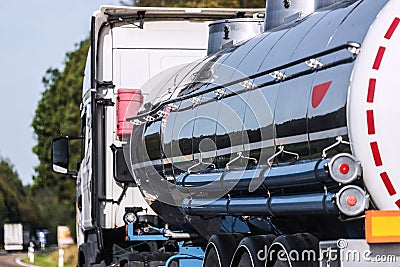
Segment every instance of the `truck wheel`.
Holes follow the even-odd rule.
[[[319,265],[318,260],[319,242],[317,238],[310,234],[306,233],[299,233],[301,234],[289,235],[282,235],[276,238],[273,242],[271,246],[268,251],[268,260],[265,266],[269,267],[318,267]]]
[[[230,263],[240,239],[244,236],[240,234],[218,234],[214,235],[210,238],[206,248],[205,253],[203,264],[203,267],[229,267]]]
[[[254,267],[255,265],[253,263],[249,253],[247,251],[243,253],[242,254],[238,263],[237,267]]]
[[[207,254],[205,256],[203,264],[203,267],[220,266],[221,266],[221,264],[217,250],[214,246],[210,246],[212,247],[208,248]]]
[[[264,267],[266,262],[268,253],[268,249],[272,243],[276,236],[270,235],[259,235],[257,236],[252,236],[243,238],[240,242],[236,250],[231,263],[231,267]]]

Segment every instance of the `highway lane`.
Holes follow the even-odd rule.
[[[26,253],[14,253],[0,252],[0,266],[3,267],[16,267],[21,266],[16,263],[16,259],[19,257],[22,258],[26,256]],[[28,266],[27,264],[26,266]]]

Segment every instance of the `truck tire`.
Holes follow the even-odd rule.
[[[306,233],[298,233],[300,234],[288,235],[282,235],[276,238],[273,242],[271,246],[268,251],[268,260],[265,265],[267,267],[317,267],[319,266],[318,260],[319,242],[317,238],[310,234]],[[308,253],[303,253],[306,251]]]
[[[203,264],[203,267],[229,267],[230,263],[235,251],[237,246],[243,235],[239,234],[218,234],[214,235],[210,238],[206,248]]]
[[[268,249],[272,243],[275,238],[275,235],[258,235],[256,236],[251,236],[243,238],[240,242],[236,250],[231,263],[231,267],[243,267],[247,266],[252,267],[264,267],[266,262],[268,253]]]
[[[238,263],[236,266],[239,267],[253,267],[255,266],[252,261],[250,254],[247,251],[243,253],[242,254]]]

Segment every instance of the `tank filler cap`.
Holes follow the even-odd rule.
[[[360,177],[361,177],[362,170],[361,163],[353,156],[347,153],[341,153],[336,155],[329,161],[328,166],[328,170],[330,175],[333,180],[341,184],[347,184],[351,183]]]
[[[315,10],[315,0],[266,0],[266,12],[264,24],[264,32],[274,28],[282,25],[302,18],[314,12]]]

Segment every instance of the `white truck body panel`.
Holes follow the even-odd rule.
[[[5,224],[4,227],[4,248],[6,251],[15,250],[23,250],[24,241],[23,236],[23,226],[20,222],[16,224]]]
[[[119,84],[120,88],[142,88],[143,84],[149,79],[143,79],[146,77],[151,77],[161,71],[180,64],[193,61],[204,56],[204,50],[172,50],[172,51],[160,49],[130,49],[131,50],[114,49],[114,60],[120,64],[114,64],[114,81]],[[131,63],[136,61],[144,63],[142,64],[132,65]],[[124,67],[131,64],[131,68],[126,68]],[[141,92],[145,95],[149,92]]]
[[[168,49],[199,50],[203,50],[207,48],[208,32],[208,22],[173,21],[150,21],[145,23],[143,31],[138,31],[137,36],[133,38],[126,34],[128,32],[138,28],[130,25],[113,29],[113,49],[127,49],[131,48],[142,49]]]

